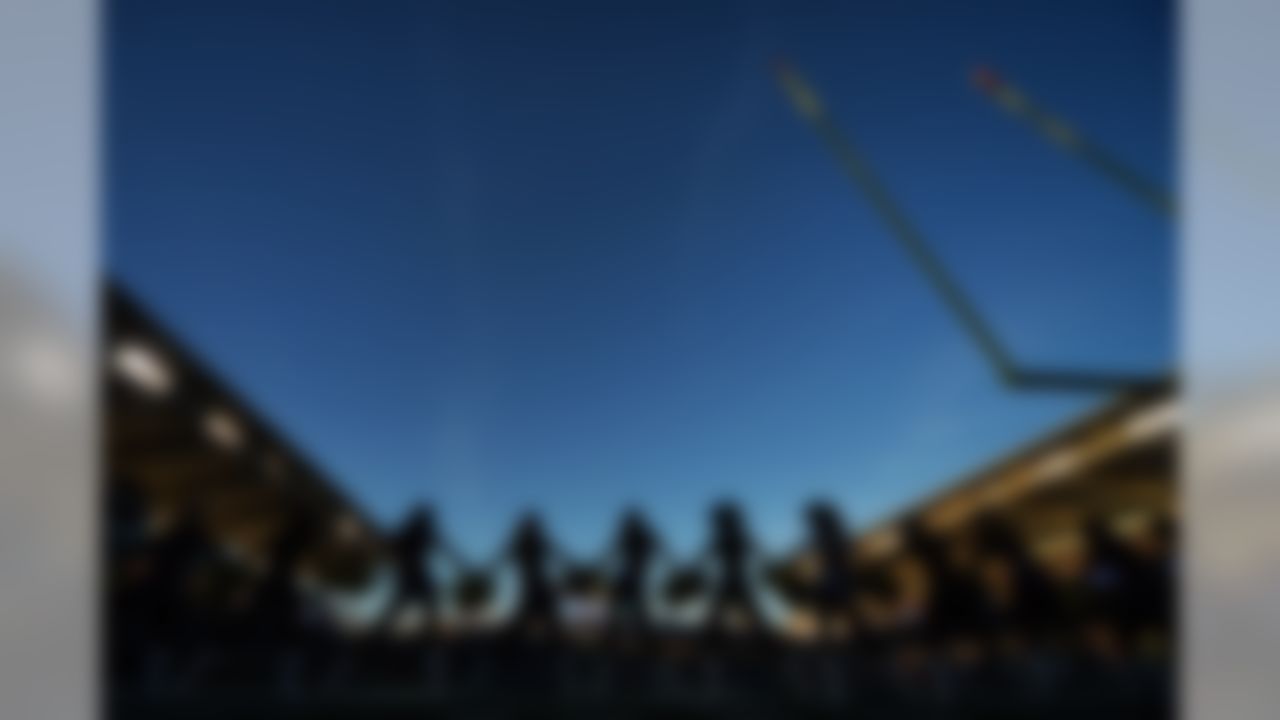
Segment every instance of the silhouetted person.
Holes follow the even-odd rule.
[[[643,516],[637,511],[632,510],[625,515],[620,526],[613,551],[616,567],[612,597],[612,626],[615,631],[633,630],[643,634],[649,632],[651,620],[648,611],[647,598],[648,580],[655,561],[661,551],[660,540]]]
[[[555,632],[559,625],[556,589],[550,575],[550,565],[556,556],[555,548],[539,519],[531,514],[524,517],[518,525],[507,551],[509,557],[514,564],[520,585],[520,596],[512,623],[515,629],[526,632]]]
[[[149,541],[123,601],[138,603],[137,612],[126,611],[134,620],[132,630],[141,633],[146,681],[150,691],[170,687],[188,663],[199,642],[200,629],[194,618],[194,600],[190,592],[191,581],[200,563],[208,558],[209,542],[193,499],[180,501],[157,536]]]
[[[1006,597],[1001,598],[987,597],[987,619],[996,631],[1004,633],[1014,631],[1026,638],[1040,638],[1059,623],[1061,615],[1053,585],[1047,574],[1032,556],[1026,543],[1005,520],[994,515],[986,515],[978,520],[977,531],[979,548],[985,562],[994,565],[993,570],[1003,575]]]
[[[918,519],[912,519],[905,527],[906,549],[921,563],[927,583],[927,600],[920,628],[922,639],[930,643],[945,643],[972,636],[980,624],[981,598],[976,579],[964,569],[957,566],[950,547]]]
[[[824,501],[812,504],[808,512],[811,549],[817,559],[818,575],[813,595],[814,606],[825,634],[829,637],[840,631],[848,631],[855,620],[854,598],[855,578],[852,562],[850,540],[835,508]]]
[[[295,641],[302,625],[302,599],[297,584],[297,577],[306,551],[312,540],[313,523],[301,511],[290,514],[280,526],[270,548],[267,571],[258,589],[253,611],[260,638],[279,646]]]
[[[200,521],[193,507],[185,506],[176,511],[176,515],[155,543],[150,554],[150,570],[145,590],[148,600],[150,620],[160,636],[171,637],[177,633],[185,618],[184,614],[191,604],[186,594],[188,582],[202,554],[207,550],[208,542]]]
[[[1142,608],[1150,628],[1167,634],[1175,631],[1178,575],[1177,554],[1177,529],[1173,519],[1166,515],[1156,519],[1150,531],[1145,555],[1143,559]]]
[[[1142,619],[1141,594],[1142,562],[1135,549],[1125,544],[1103,519],[1093,518],[1087,522],[1085,530],[1086,561],[1084,580],[1089,610],[1088,617],[1095,630],[1102,629],[1113,636],[1108,640],[1123,646]]]
[[[708,630],[714,633],[730,629],[735,615],[748,623],[754,633],[760,631],[763,626],[762,617],[757,606],[751,585],[749,564],[754,558],[754,547],[738,507],[731,503],[722,503],[713,509],[711,518],[713,531],[710,553],[711,559],[717,570],[716,585],[712,594],[708,620]]]
[[[147,504],[135,484],[124,478],[113,478],[107,496],[107,514],[106,525],[109,557],[113,560],[118,560],[145,543],[147,531]]]
[[[448,552],[455,562],[459,559],[439,531],[432,512],[425,505],[413,508],[400,529],[391,540],[390,549],[395,581],[394,594],[384,615],[383,625],[388,627],[397,621],[405,610],[416,607],[426,611],[429,627],[438,624],[441,605],[438,586],[431,568],[431,561],[442,552]]]
[[[137,672],[137,662],[145,651],[143,645],[147,638],[152,621],[147,593],[152,569],[147,534],[147,507],[136,487],[126,479],[117,477],[110,482],[107,500],[107,543],[105,555],[108,562],[105,578],[108,644],[112,655],[112,671],[125,675],[128,671]]]

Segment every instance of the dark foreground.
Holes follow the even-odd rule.
[[[248,650],[208,662],[199,684],[189,687],[171,681],[157,687],[117,685],[110,694],[109,709],[112,720],[293,718],[310,720],[428,718],[864,718],[1061,719],[1092,718],[1159,719],[1173,717],[1170,663],[1159,657],[1121,659],[1042,651],[944,658],[937,653],[896,651],[878,656],[772,643],[729,645],[715,651],[670,640],[639,654],[595,647],[555,647],[500,640],[429,646],[372,645],[348,654],[299,653],[277,656]]]

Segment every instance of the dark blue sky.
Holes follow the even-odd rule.
[[[706,503],[728,493],[743,499],[758,530],[775,544],[795,537],[802,505],[815,494],[837,498],[857,521],[870,522],[1099,401],[1097,396],[1014,395],[1002,388],[854,189],[774,87],[767,61],[783,53],[804,70],[1022,360],[1140,370],[1162,370],[1173,362],[1173,231],[1169,225],[981,99],[965,78],[975,61],[991,64],[1143,172],[1172,184],[1171,12],[1164,2],[602,3],[115,1],[109,14],[109,268],[336,476],[378,519],[397,520],[410,499],[436,501],[450,530],[477,553],[495,546],[520,507],[538,505],[570,548],[592,550],[607,534],[620,507],[633,501],[652,511],[681,549],[700,543]]]

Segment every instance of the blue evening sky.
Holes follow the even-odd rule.
[[[767,63],[781,53],[801,67],[1023,361],[1157,372],[1174,362],[1172,226],[984,101],[966,81],[972,64],[986,61],[1144,173],[1169,186],[1174,181],[1171,11],[1163,1],[794,3],[704,2],[309,2],[116,0],[109,7],[109,269],[336,477],[378,519],[393,523],[416,498],[436,503],[448,530],[475,554],[494,548],[522,507],[539,507],[568,548],[586,552],[603,543],[624,504],[646,507],[680,550],[701,544],[707,503],[726,494],[740,498],[763,539],[781,545],[798,537],[801,507],[813,496],[833,497],[864,526],[1094,405],[1099,396],[1012,393],[1002,387],[809,128],[795,116],[774,85]]]

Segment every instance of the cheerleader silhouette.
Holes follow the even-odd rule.
[[[399,530],[391,541],[390,550],[395,580],[395,593],[384,615],[383,626],[388,626],[398,620],[405,611],[411,608],[423,608],[427,614],[427,628],[439,626],[441,605],[439,587],[432,569],[432,561],[443,553],[457,566],[463,565],[457,553],[440,532],[431,509],[423,504],[413,508]]]
[[[738,507],[734,503],[724,502],[713,508],[711,518],[713,534],[709,554],[716,571],[716,579],[706,624],[707,630],[714,634],[735,630],[736,620],[741,619],[754,631],[761,630],[763,623],[750,582],[750,563],[757,559],[754,545]]]
[[[824,632],[829,637],[850,627],[855,620],[854,598],[855,592],[855,573],[852,565],[851,540],[835,508],[824,502],[816,502],[809,508],[808,515],[811,549],[818,564],[818,575],[813,594],[814,607]]]
[[[615,632],[635,631],[646,635],[652,625],[646,596],[651,571],[662,550],[661,541],[642,514],[632,509],[624,515],[612,551],[611,558],[616,569],[612,586],[612,625]]]

